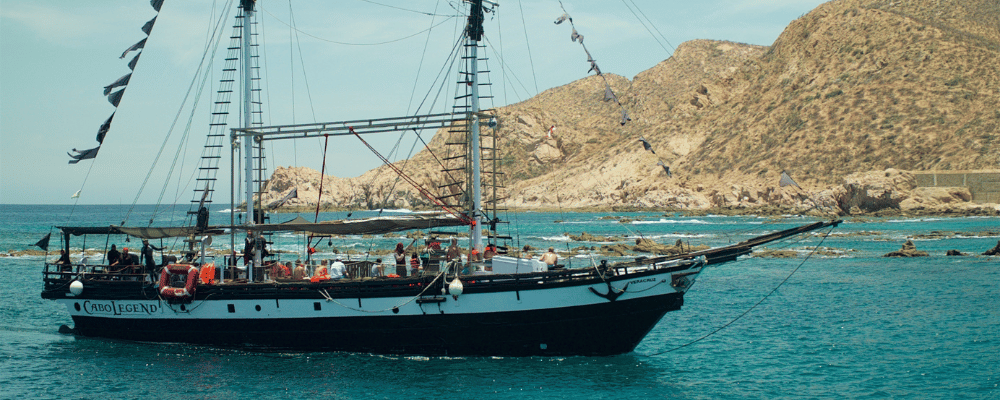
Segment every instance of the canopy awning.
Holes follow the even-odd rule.
[[[463,226],[467,224],[461,219],[448,214],[436,214],[414,215],[370,218],[365,219],[326,221],[315,223],[310,222],[300,217],[288,222],[277,224],[263,224],[243,228],[258,231],[265,232],[286,231],[298,231],[316,234],[330,234],[345,235],[356,234],[360,235],[369,234],[379,234],[418,229],[427,229],[452,226]]]
[[[99,235],[124,234],[143,239],[160,239],[164,238],[215,235],[225,234],[225,229],[264,232],[274,232],[291,231],[321,234],[351,235],[380,234],[419,229],[429,229],[443,227],[468,225],[462,219],[448,214],[440,213],[436,214],[420,214],[401,216],[379,217],[363,219],[327,221],[314,223],[300,217],[284,223],[274,224],[262,224],[250,226],[211,226],[203,232],[196,227],[125,227],[112,225],[105,227],[58,227],[64,234],[79,235]]]

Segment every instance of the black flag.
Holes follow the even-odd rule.
[[[49,243],[51,235],[51,233],[50,233],[46,235],[41,239],[33,245],[36,246],[40,247],[43,251],[48,251]]]
[[[100,145],[102,144],[107,132],[110,128],[110,125],[114,116],[114,112],[100,127],[96,138]]]
[[[105,96],[109,95],[114,88],[127,85],[131,76],[131,72],[121,77],[112,83],[104,87],[104,94]]]
[[[90,149],[81,151],[74,148],[73,151],[79,154],[75,155],[68,153],[72,159],[69,162],[69,164],[75,164],[82,160],[93,159],[97,156],[100,146]]]
[[[122,89],[112,93],[108,96],[108,100],[113,106],[118,107],[118,106],[123,95],[125,89]]]
[[[129,52],[133,51],[143,49],[147,39],[142,39],[142,40],[138,42],[126,49],[120,57],[122,60]]]
[[[163,0],[151,0],[151,5],[155,11],[159,12],[163,2]]]
[[[149,35],[155,23],[156,17],[155,17],[146,23],[144,25],[141,29],[146,35]]]

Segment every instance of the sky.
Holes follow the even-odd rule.
[[[103,87],[129,72],[127,63],[135,53],[119,58],[128,47],[147,36],[139,28],[157,14],[146,0],[93,1],[47,0],[0,0],[0,204],[122,204],[185,203],[192,198],[193,174],[203,144],[233,20],[224,0],[165,0],[117,112],[103,95]],[[427,93],[437,93],[434,82],[464,22],[458,15],[459,0],[260,0],[256,8],[264,67],[265,126],[400,116],[444,111],[452,102],[438,100],[432,107],[417,108]],[[819,0],[562,0],[602,71],[630,78],[668,58],[676,46],[692,39],[712,39],[770,46],[789,23],[824,2]],[[493,100],[485,107],[521,102],[540,92],[587,77],[589,66],[581,46],[570,41],[571,27],[552,23],[563,13],[558,0],[500,0],[496,12],[488,14],[485,22]],[[354,177],[381,164],[359,141],[340,139],[325,152],[328,175]],[[320,170],[324,156],[319,138],[304,141],[275,143],[268,152],[270,166],[305,166]],[[416,137],[389,133],[367,138],[378,151],[394,160],[408,157]],[[205,58],[213,67],[204,87],[196,76],[212,26],[226,13],[220,55]],[[97,159],[68,165],[68,150],[95,148],[98,128],[115,111],[115,117]],[[228,174],[220,173],[219,192],[228,192]],[[453,91],[457,72],[449,72],[446,90]],[[433,132],[421,133],[428,142]]]

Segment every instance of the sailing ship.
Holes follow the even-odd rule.
[[[736,260],[757,246],[835,225],[840,221],[822,221],[715,248],[681,254],[592,263],[584,267],[562,267],[513,256],[509,237],[499,234],[498,185],[481,177],[484,170],[496,177],[496,113],[480,109],[479,75],[482,56],[484,14],[498,5],[486,0],[465,0],[469,13],[461,44],[459,83],[466,91],[454,112],[315,124],[265,126],[253,117],[260,102],[252,37],[254,0],[241,0],[226,71],[242,71],[243,124],[232,129],[214,115],[187,224],[180,226],[60,226],[63,250],[69,254],[71,237],[124,235],[142,240],[180,238],[186,247],[177,256],[154,263],[146,255],[144,267],[125,257],[116,265],[75,263],[66,258],[44,264],[42,297],[65,305],[75,326],[66,330],[80,336],[155,342],[176,342],[267,351],[318,351],[463,356],[615,355],[632,351],[667,312],[680,310],[686,293],[706,267]],[[435,213],[311,222],[302,218],[283,223],[271,223],[261,200],[264,147],[270,141],[336,137],[432,128],[451,135],[462,150],[453,158],[460,166],[448,170],[465,175],[447,182],[439,193],[424,189],[419,191],[443,211]],[[371,261],[350,262],[348,278],[288,279],[267,263],[267,236],[279,232],[294,232],[319,237],[443,229],[468,229],[470,251],[465,257],[429,259],[422,274],[371,277]],[[232,148],[233,175],[241,175],[245,222],[231,211],[229,224],[210,224],[209,214],[223,148]],[[215,237],[228,236],[231,248],[226,257],[210,257],[205,251]],[[77,152],[73,162],[96,157],[99,148]],[[231,92],[236,77],[225,75],[221,92]],[[99,143],[107,132],[111,117],[100,127]],[[499,254],[489,259],[477,255],[499,248]],[[123,90],[108,95],[116,107]],[[241,250],[235,244],[244,234],[249,238]],[[127,76],[111,85],[111,89],[128,84]],[[405,172],[382,160],[408,181]],[[155,19],[142,29],[148,34]],[[630,119],[622,109],[622,124]],[[158,12],[162,1],[153,0]],[[138,56],[128,65],[134,69]]]

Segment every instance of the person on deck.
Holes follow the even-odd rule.
[[[60,270],[64,272],[70,270],[72,262],[68,253],[66,250],[60,250],[60,257],[57,261],[56,264],[60,265]]]
[[[296,266],[293,271],[292,278],[294,280],[298,280],[309,279],[308,275],[307,275],[305,267],[301,262],[301,260],[296,260]]]
[[[114,266],[118,265],[121,261],[121,253],[117,250],[116,245],[112,244],[110,249],[107,253],[105,263],[109,266]]]
[[[331,272],[329,274],[332,279],[337,279],[348,278],[345,265],[339,257],[331,264],[329,271]]]
[[[406,276],[406,262],[405,251],[404,247],[402,243],[398,243],[394,252],[396,270],[396,274],[401,277]]]
[[[156,267],[156,263],[153,258],[153,250],[162,251],[162,248],[158,248],[154,246],[150,245],[147,239],[142,239],[143,246],[140,253],[143,260],[144,260],[145,272],[150,274],[154,274]]]
[[[420,274],[421,265],[420,262],[420,257],[418,253],[414,251],[411,256],[410,263],[411,263],[410,276],[416,276]]]
[[[378,258],[372,266],[370,272],[370,277],[379,277],[384,276],[383,270],[382,259]]]
[[[253,259],[255,239],[252,231],[248,231],[247,236],[245,240],[245,244],[243,252],[244,265],[248,265]]]
[[[546,253],[541,256],[541,261],[546,263],[549,267],[557,265],[558,257],[554,251],[554,247],[550,247]]]
[[[447,248],[446,261],[459,260],[461,257],[461,250],[457,244],[457,239],[452,239],[451,245]]]
[[[483,255],[485,260],[489,260],[493,258],[497,253],[496,245],[490,244],[488,245],[487,245],[484,251],[484,255]]]

